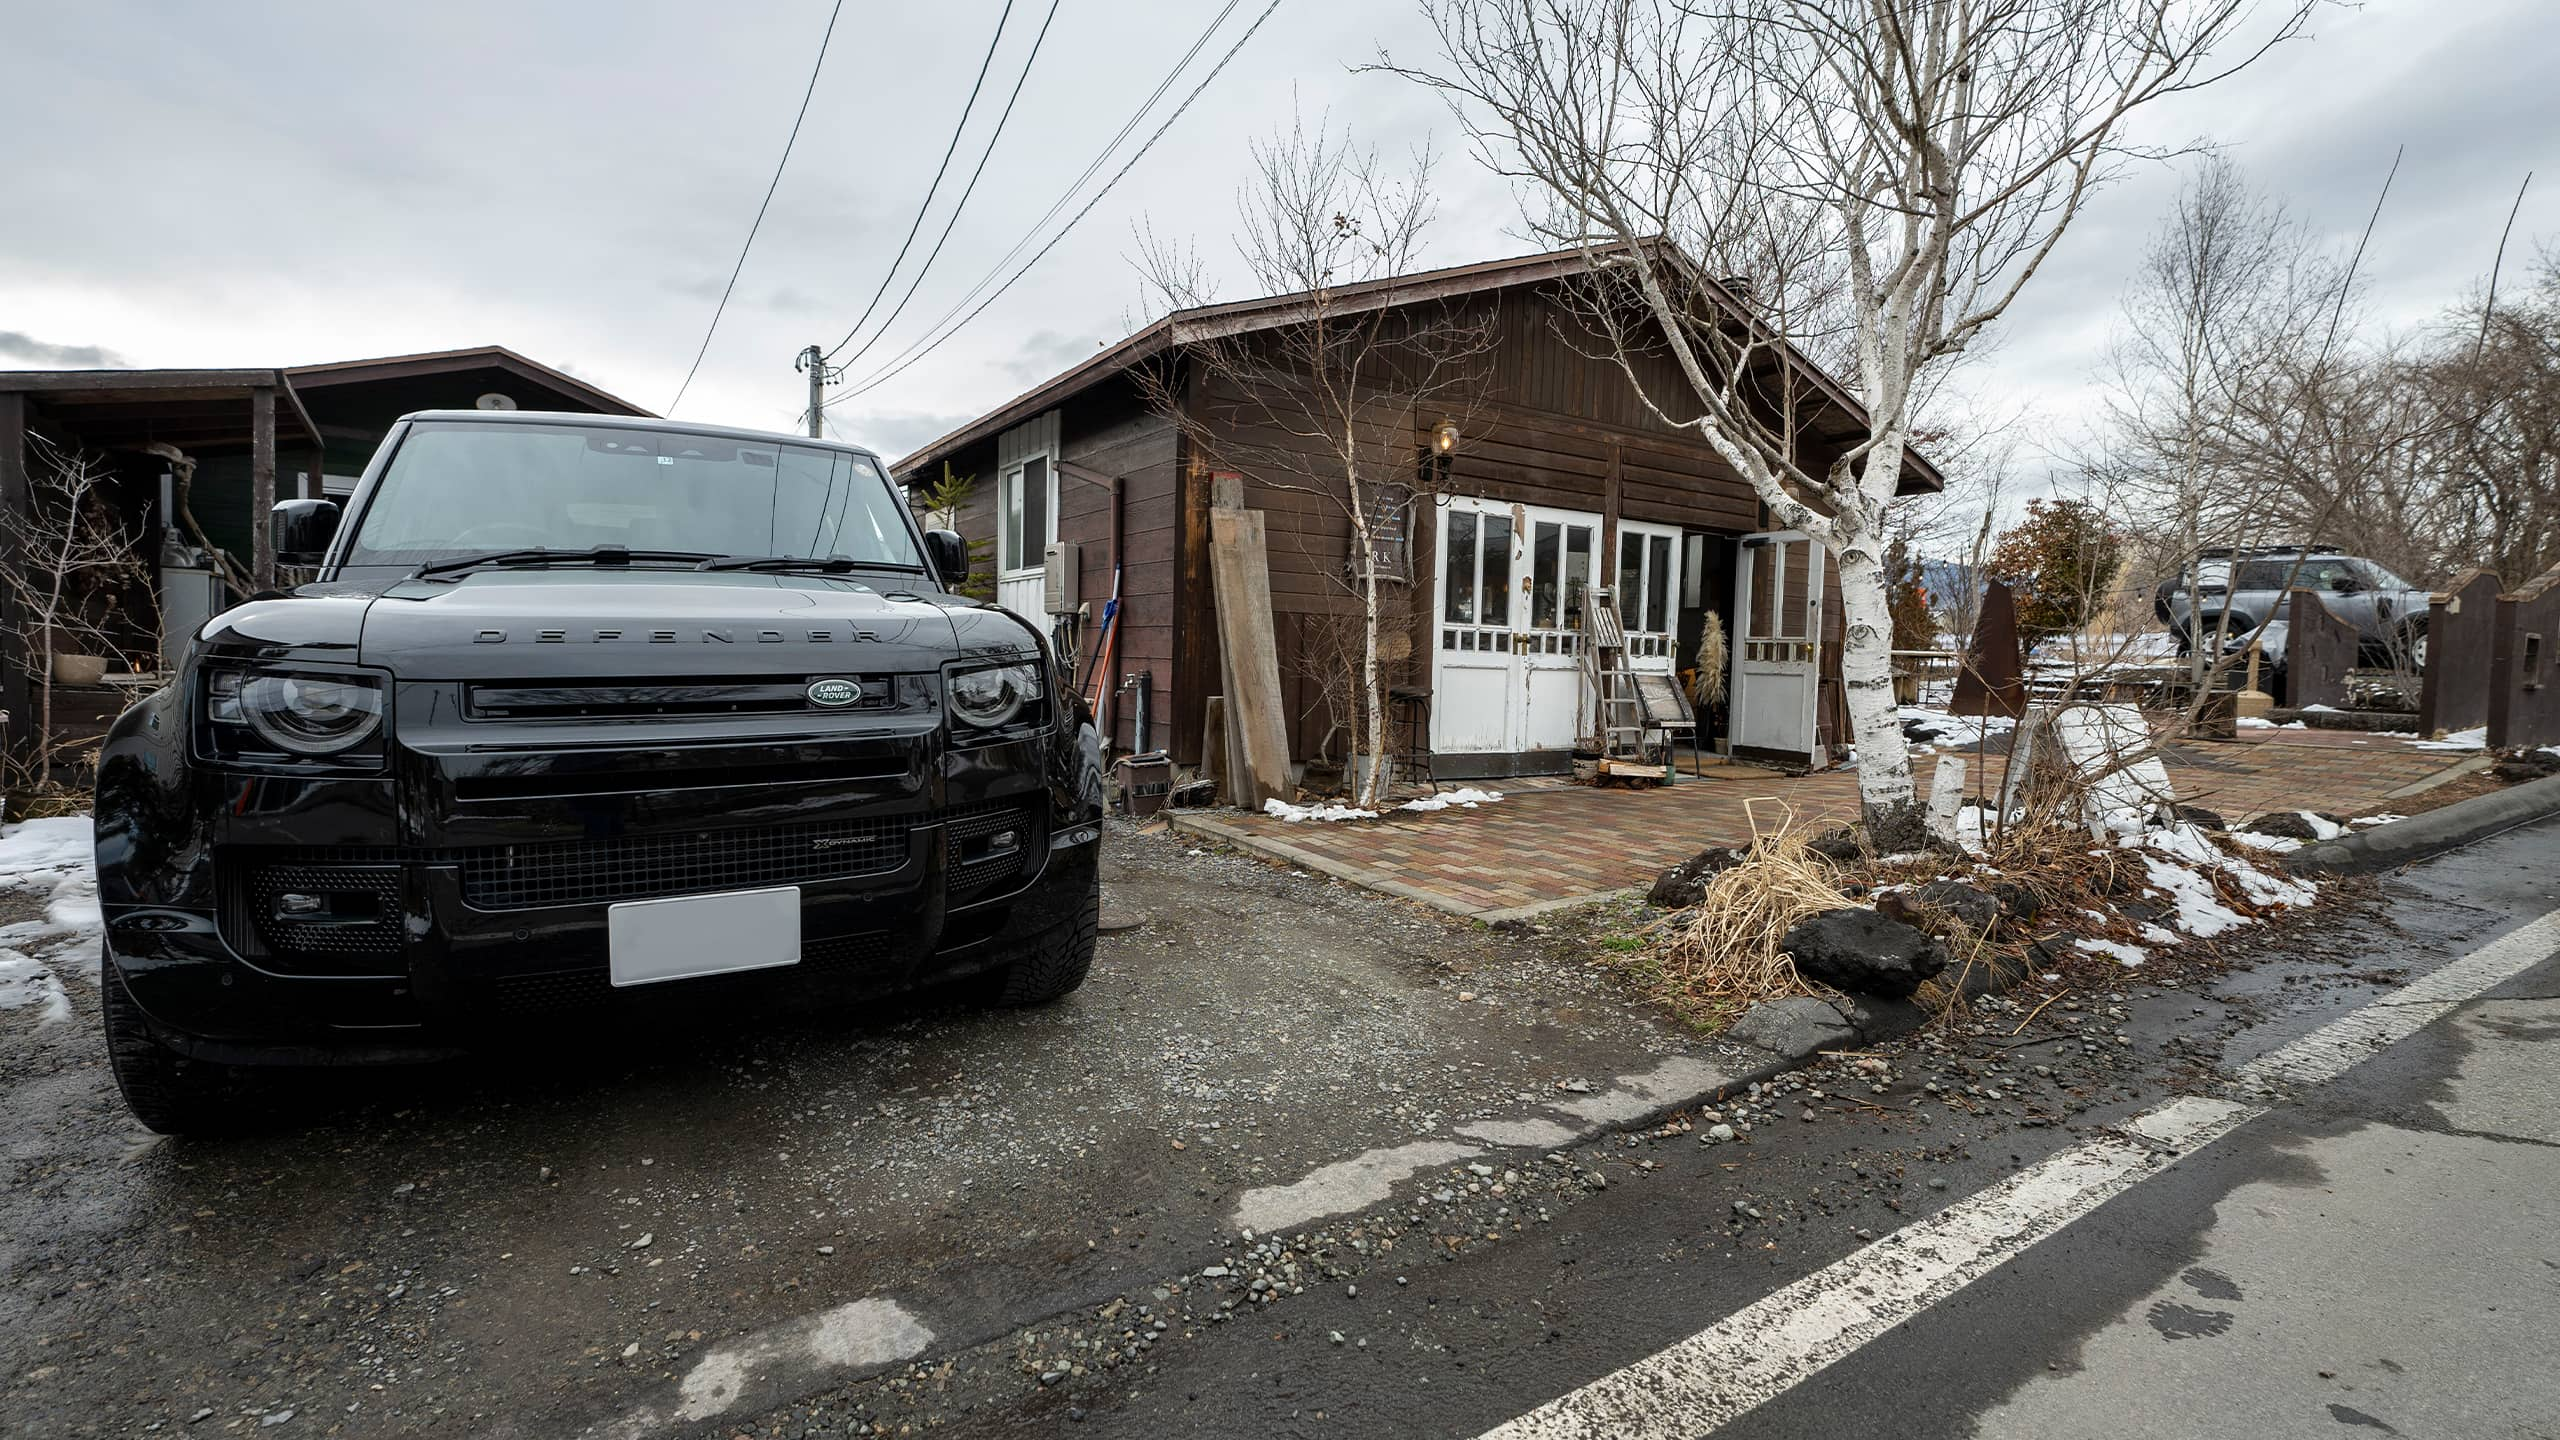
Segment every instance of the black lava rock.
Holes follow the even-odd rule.
[[[1995,896],[1961,881],[1942,879],[1922,884],[1913,892],[1913,898],[1926,905],[1947,913],[1977,932],[1987,931],[2003,914],[2002,903]]]
[[[2205,807],[2181,804],[2171,804],[2158,807],[2153,816],[2155,824],[2189,823],[2208,830],[2223,831],[2229,829],[2222,814]]]
[[[1846,827],[1839,827],[1813,837],[1808,843],[1808,849],[1816,854],[1839,863],[1852,863],[1862,858],[1864,851],[1854,831]]]
[[[1703,850],[1697,855],[1662,872],[1647,895],[1647,904],[1659,909],[1679,909],[1698,904],[1715,875],[1742,862],[1743,853],[1731,847],[1717,846]]]
[[[2267,813],[2255,818],[2242,827],[2244,832],[2308,842],[2319,838],[2308,817],[2298,811],[2286,810]]]
[[[2031,888],[2017,882],[2004,880],[1993,885],[1993,892],[2012,917],[2022,921],[2034,919],[2041,912],[2041,899]]]
[[[1924,932],[1867,908],[1853,907],[1820,912],[1794,925],[1781,940],[1781,948],[1790,954],[1803,977],[1847,991],[1907,998],[1924,982],[1944,969],[1948,961],[1940,945]]]

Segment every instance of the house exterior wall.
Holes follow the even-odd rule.
[[[1407,468],[1369,478],[1415,483],[1431,431],[1444,419],[1458,423],[1462,437],[1440,488],[1443,493],[1598,514],[1599,583],[1614,583],[1619,519],[1653,522],[1727,538],[1762,528],[1757,495],[1703,440],[1658,418],[1641,402],[1618,365],[1580,353],[1568,338],[1576,322],[1553,298],[1532,290],[1477,297],[1477,314],[1496,336],[1480,393],[1426,413],[1381,411],[1362,450],[1371,456],[1415,456]],[[1183,540],[1202,557],[1196,574],[1180,576],[1176,686],[1184,701],[1173,749],[1186,763],[1197,761],[1202,698],[1220,688],[1217,631],[1206,560],[1210,479],[1221,468],[1244,474],[1246,506],[1264,511],[1275,626],[1293,760],[1314,759],[1342,717],[1326,712],[1322,679],[1328,627],[1351,623],[1359,604],[1350,580],[1351,533],[1341,480],[1310,493],[1327,465],[1317,446],[1276,431],[1261,407],[1196,376],[1186,393],[1188,419],[1202,439],[1183,480]],[[1418,498],[1412,526],[1411,584],[1382,583],[1382,606],[1401,633],[1383,647],[1390,683],[1430,687],[1437,608],[1437,517],[1427,496]],[[1639,372],[1666,404],[1686,385],[1666,356],[1641,357]],[[1258,470],[1231,457],[1284,455],[1283,463]],[[1731,595],[1708,593],[1701,600],[1730,620]]]
[[[1122,484],[1122,600],[1110,689],[1116,691],[1121,676],[1152,671],[1152,747],[1168,746],[1179,700],[1174,661],[1174,612],[1178,430],[1170,418],[1150,411],[1123,382],[1090,390],[1019,428],[1054,445],[1053,462]],[[1061,469],[1058,478],[1057,539],[1080,548],[1079,587],[1088,612],[1075,637],[1077,673],[1091,667],[1112,585],[1110,488]],[[952,457],[951,472],[976,481],[970,501],[958,518],[960,532],[981,555],[972,571],[993,595],[999,466],[1018,459],[1019,439],[1008,444],[1004,433]],[[1136,745],[1134,697],[1104,697],[1115,747],[1126,751]],[[916,480],[940,479],[940,467]]]

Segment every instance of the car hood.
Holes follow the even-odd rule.
[[[408,580],[388,588],[366,608],[359,647],[361,661],[416,680],[912,672],[933,670],[956,654],[959,636],[944,604],[896,589],[894,580],[733,572],[492,571],[445,580]]]

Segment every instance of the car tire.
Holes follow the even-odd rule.
[[[1033,938],[1024,954],[990,977],[990,1002],[998,1007],[1025,1008],[1049,1004],[1079,988],[1090,972],[1099,932],[1100,902],[1099,870],[1097,866],[1081,905],[1072,918]]]
[[[231,1068],[186,1058],[153,1036],[112,955],[103,953],[100,986],[104,1029],[111,1069],[128,1109],[148,1129],[164,1135],[201,1135],[231,1128],[240,1112]]]

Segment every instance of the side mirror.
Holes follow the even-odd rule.
[[[924,532],[926,554],[944,588],[951,589],[968,578],[969,560],[966,542],[958,532],[947,529],[931,529]]]
[[[338,502],[322,499],[293,499],[276,503],[270,514],[271,543],[278,563],[312,566],[321,562],[334,537],[342,516]]]

